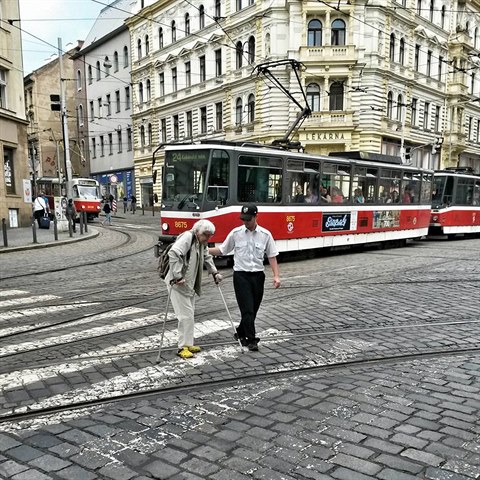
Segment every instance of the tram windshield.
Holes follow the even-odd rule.
[[[434,178],[432,196],[432,207],[437,208],[443,205],[447,205],[452,202],[453,184],[453,177],[447,176],[439,176],[435,175]]]
[[[98,190],[96,186],[88,186],[74,185],[73,189],[74,197],[87,200],[91,200],[98,199],[99,197]]]

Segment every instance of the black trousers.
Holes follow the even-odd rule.
[[[265,272],[250,272],[234,271],[233,282],[236,298],[241,314],[241,322],[237,328],[237,332],[240,338],[247,338],[248,341],[252,341],[256,338],[255,325],[255,321],[257,313],[262,301],[264,292],[265,276]]]
[[[34,216],[37,221],[38,225],[39,228],[40,226],[40,219],[44,216],[45,210],[46,209],[42,209],[34,212]]]

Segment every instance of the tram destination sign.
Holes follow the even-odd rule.
[[[324,213],[322,220],[322,232],[339,231],[347,231],[351,230],[351,213]]]

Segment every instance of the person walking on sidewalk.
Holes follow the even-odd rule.
[[[48,205],[44,197],[44,193],[42,191],[35,199],[33,205],[33,211],[34,217],[37,221],[39,229],[40,227],[41,218],[48,213]]]
[[[103,209],[103,210],[105,214],[105,218],[102,223],[102,225],[106,225],[104,224],[107,223],[110,225],[111,225],[112,218],[111,220],[111,214],[112,210],[109,202],[105,202]]]
[[[241,320],[235,338],[240,338],[243,345],[248,347],[249,351],[257,351],[259,339],[256,335],[255,322],[257,313],[263,299],[265,278],[264,267],[264,258],[266,254],[273,273],[273,282],[274,288],[279,288],[281,283],[277,259],[278,251],[271,233],[266,229],[257,224],[257,218],[258,210],[256,205],[249,204],[242,207],[240,218],[245,225],[234,228],[220,246],[209,249],[210,254],[215,256],[227,254],[232,251],[234,252],[234,267],[233,282],[235,294],[241,315]]]
[[[69,228],[70,230],[70,225],[72,225],[72,230],[75,234],[76,228],[76,218],[77,214],[75,206],[73,202],[73,199],[69,199],[66,208],[65,214],[68,222]]]
[[[186,231],[178,237],[168,253],[169,261],[169,270],[165,280],[173,308],[178,319],[178,350],[177,355],[184,359],[191,358],[197,353],[201,351],[200,347],[194,345],[194,320],[195,294],[201,296],[201,283],[204,264],[207,269],[208,273],[213,275],[214,282],[219,283],[223,278],[218,272],[211,256],[208,251],[208,241],[215,231],[215,226],[208,220],[203,219],[196,222],[190,231]]]
[[[136,198],[133,194],[131,197],[131,208],[132,214],[135,214],[136,208]]]

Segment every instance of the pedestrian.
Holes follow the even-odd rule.
[[[33,209],[34,217],[37,221],[39,229],[40,227],[40,222],[42,217],[48,213],[48,208],[46,200],[45,202],[44,194],[42,191],[35,199],[33,205]]]
[[[70,230],[70,225],[72,225],[72,230],[75,234],[76,228],[76,218],[77,214],[75,206],[73,202],[73,199],[69,199],[66,208],[66,216],[68,223],[68,225]]]
[[[128,212],[127,211],[128,205],[128,200],[127,196],[124,196],[123,199],[124,213]]]
[[[105,202],[103,209],[103,210],[105,214],[105,218],[102,223],[102,225],[106,225],[104,224],[107,223],[110,225],[111,225],[112,218],[111,220],[111,214],[112,210],[109,202]]]
[[[213,259],[208,250],[208,242],[215,231],[215,226],[208,220],[203,219],[196,222],[190,231],[185,232],[179,236],[169,251],[169,270],[165,280],[173,308],[178,319],[178,350],[177,355],[184,359],[191,358],[197,353],[201,351],[200,347],[194,345],[194,320],[195,294],[201,296],[201,285],[203,266],[207,268],[208,273],[213,275],[214,282],[219,283],[222,279],[215,266]]]
[[[136,201],[137,201],[135,196],[133,194],[131,197],[131,208],[132,214],[135,214],[136,208]]]
[[[273,273],[273,282],[274,288],[279,288],[281,283],[277,259],[278,251],[271,233],[257,223],[258,210],[256,205],[249,204],[242,207],[240,218],[245,225],[234,228],[228,235],[224,242],[218,247],[210,248],[209,252],[214,256],[225,255],[232,251],[234,252],[234,266],[233,281],[234,289],[241,316],[241,320],[235,335],[236,341],[240,338],[242,345],[247,346],[250,351],[257,351],[259,340],[256,336],[255,319],[263,298],[265,278],[264,267],[264,256],[266,255]]]

